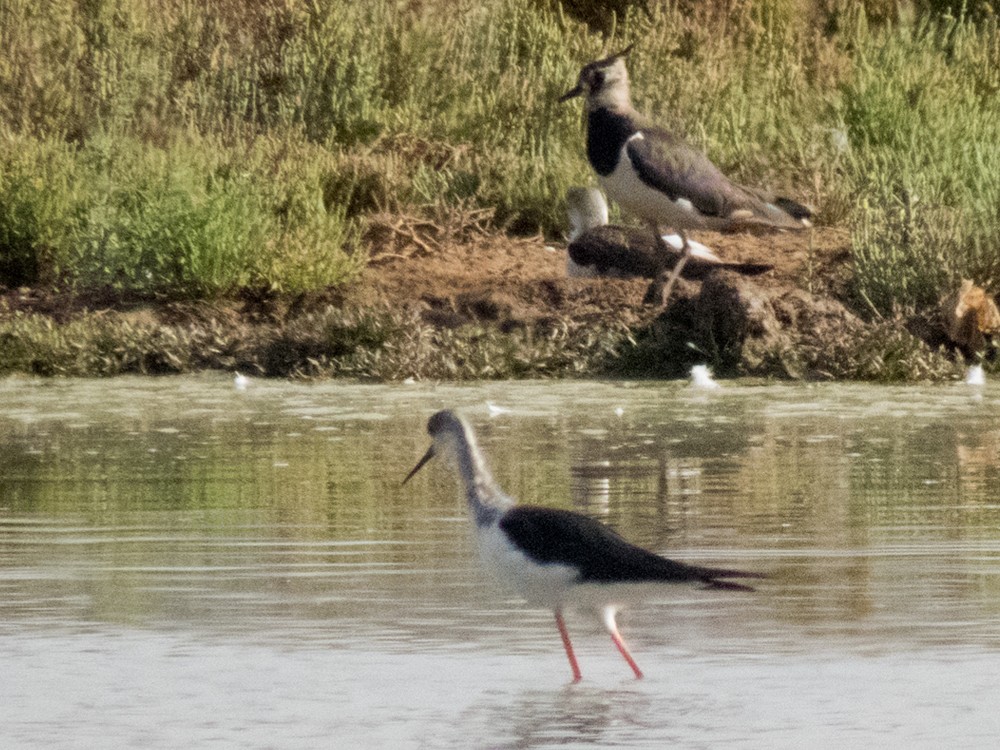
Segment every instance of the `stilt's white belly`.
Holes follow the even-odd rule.
[[[577,577],[577,572],[572,566],[557,564],[539,564],[511,544],[504,533],[495,524],[477,531],[478,549],[483,565],[503,583],[513,589],[531,604],[552,609],[559,609]]]
[[[566,608],[598,611],[609,606],[616,608],[651,598],[663,597],[665,593],[676,585],[658,582],[642,583],[579,583],[577,570],[571,566],[554,563],[541,565],[513,546],[497,526],[493,525],[483,529],[477,529],[477,542],[482,564],[504,584],[518,593],[530,604],[555,610]]]

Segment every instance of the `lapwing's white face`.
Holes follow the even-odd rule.
[[[588,64],[581,71],[578,84],[586,98],[588,111],[604,108],[624,108],[630,106],[628,74],[623,57],[616,57],[608,61],[602,61]]]

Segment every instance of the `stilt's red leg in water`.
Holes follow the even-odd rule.
[[[643,679],[643,674],[631,655],[623,640],[617,630],[611,633],[611,637],[615,645],[623,657],[632,669],[637,679]]]
[[[572,646],[561,612],[556,611],[555,616],[557,626],[567,655],[573,672],[573,682],[579,682],[582,678],[582,674],[578,665]]]
[[[635,675],[636,679],[643,679],[643,674],[633,658],[618,631],[616,623],[616,607],[610,606],[604,609],[603,615],[605,626],[619,652],[623,657],[632,669]]]

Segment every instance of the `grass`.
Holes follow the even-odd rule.
[[[8,284],[54,283],[84,287],[105,286],[177,296],[202,296],[230,292],[246,286],[265,285],[290,292],[345,282],[357,272],[364,256],[357,246],[359,224],[348,217],[336,195],[324,204],[325,173],[321,169],[333,159],[328,152],[301,144],[291,146],[260,138],[247,147],[225,147],[210,137],[179,138],[164,148],[150,147],[131,137],[96,136],[79,146],[18,135],[8,138],[0,155],[0,237],[6,248],[2,267]]]
[[[0,8],[0,90],[18,93],[0,98],[0,285],[104,286],[174,297],[206,297],[253,286],[293,291],[350,283],[367,257],[362,235],[368,217],[380,211],[433,211],[455,206],[491,209],[496,225],[515,232],[562,232],[562,197],[568,186],[593,180],[583,157],[580,104],[558,105],[556,97],[574,83],[580,64],[637,40],[630,63],[637,106],[688,136],[735,178],[785,191],[817,206],[819,222],[851,226],[857,307],[884,315],[931,306],[961,278],[971,278],[995,292],[1000,284],[1000,29],[991,4],[969,6],[975,13],[953,15],[929,1],[908,17],[887,2],[772,0],[701,4],[618,4],[625,12],[598,32],[567,14],[556,0],[505,0],[442,2],[267,0],[258,3],[127,0],[7,0]]]
[[[854,77],[844,85],[843,117],[851,137],[860,147],[850,160],[850,176],[859,197],[851,217],[859,292],[883,313],[897,306],[930,307],[961,278],[971,278],[995,292],[1000,284],[1000,188],[1000,97],[1000,72],[1000,32],[994,20],[980,27],[952,18],[932,23],[926,20],[909,29],[896,31],[887,45],[884,35],[860,37],[866,42],[856,61]]]

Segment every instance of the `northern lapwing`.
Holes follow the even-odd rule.
[[[731,181],[701,152],[670,131],[653,126],[632,107],[625,57],[631,49],[631,45],[621,52],[582,67],[576,86],[559,98],[561,102],[583,95],[586,100],[587,128],[586,148],[589,161],[607,195],[651,227],[655,237],[661,237],[662,227],[671,227],[682,236],[683,254],[664,290],[664,302],[691,252],[686,232],[693,229],[728,231],[763,229],[797,230],[810,226],[811,211],[805,206],[790,199],[773,197],[760,190],[741,186]]]
[[[569,223],[567,273],[570,277],[602,277],[623,278],[636,277],[656,279],[671,271],[683,257],[683,240],[679,234],[664,234],[658,240],[648,233],[635,228],[608,224],[608,208],[602,192],[595,187],[572,187],[567,192],[567,211]],[[772,269],[770,265],[756,264],[725,263],[706,246],[693,240],[689,240],[690,259],[680,273],[684,278],[700,279],[714,268],[720,268],[751,276],[758,275]]]
[[[457,471],[474,528],[479,554],[484,566],[533,605],[554,610],[556,623],[576,682],[582,677],[562,615],[566,608],[581,607],[601,612],[603,624],[637,679],[643,676],[616,627],[616,614],[621,606],[662,592],[664,584],[693,584],[712,589],[753,591],[749,586],[728,580],[732,578],[762,578],[761,574],[693,565],[673,561],[631,544],[602,523],[584,515],[567,510],[519,505],[497,485],[478,446],[473,430],[463,418],[448,409],[435,413],[426,424],[433,444],[403,481],[405,485],[433,456],[441,456]]]

